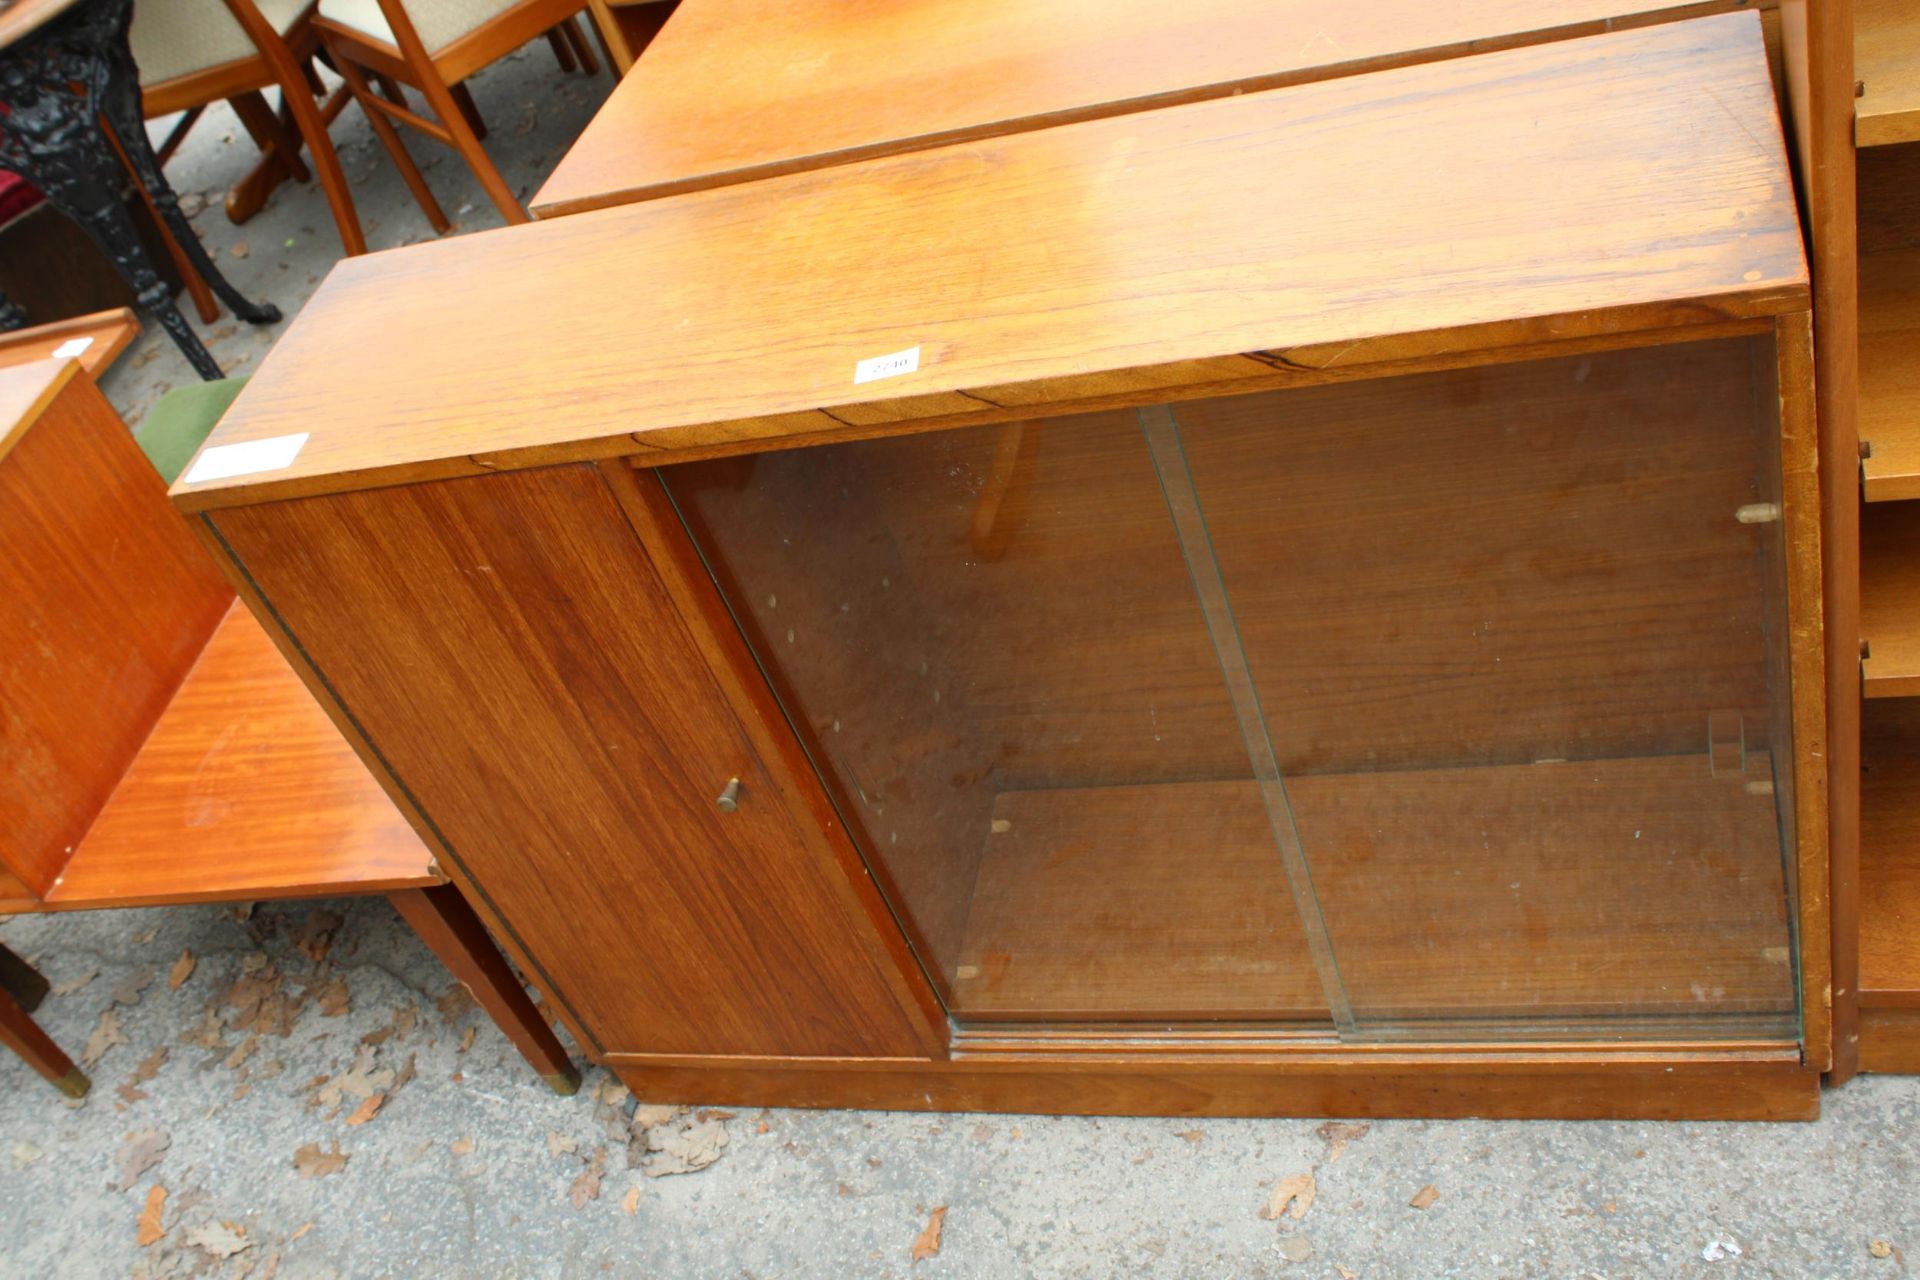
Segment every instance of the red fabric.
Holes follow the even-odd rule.
[[[0,171],[0,227],[6,224],[40,204],[44,198],[41,192],[15,173]]]

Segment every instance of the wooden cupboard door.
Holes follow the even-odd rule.
[[[376,490],[211,513],[208,522],[392,777],[547,988],[603,1053],[927,1057],[935,1028],[914,997],[898,940],[882,938],[877,895],[871,910],[832,845],[831,818],[815,777],[789,769],[792,752],[770,735],[786,725],[736,713],[741,696],[708,628],[680,615],[674,566],[649,556],[608,478],[591,466],[570,466]],[[742,784],[732,813],[715,803],[732,778]]]

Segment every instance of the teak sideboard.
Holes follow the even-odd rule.
[[[1808,276],[1758,16],[1732,13],[1072,124],[671,197],[341,263],[174,489],[175,500],[389,792],[590,1050],[643,1095],[768,1104],[1146,1112],[1808,1117],[1829,1058],[1826,710]]]

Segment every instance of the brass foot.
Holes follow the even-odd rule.
[[[91,1084],[87,1076],[77,1067],[53,1083],[58,1090],[69,1097],[78,1098],[86,1096],[90,1090]]]
[[[544,1075],[544,1080],[555,1093],[561,1096],[574,1096],[578,1091],[583,1079],[577,1069],[569,1066],[565,1071]]]

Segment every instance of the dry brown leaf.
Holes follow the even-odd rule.
[[[475,1139],[469,1135],[456,1140],[450,1144],[450,1150],[454,1155],[463,1156],[471,1154],[475,1148]]]
[[[220,1259],[228,1258],[252,1247],[252,1242],[245,1238],[244,1229],[233,1223],[208,1222],[192,1229],[183,1236],[184,1242]]]
[[[1319,1125],[1315,1132],[1329,1144],[1328,1164],[1336,1163],[1351,1143],[1365,1136],[1371,1130],[1368,1123],[1357,1123],[1330,1121]]]
[[[208,1007],[191,1026],[178,1037],[179,1042],[212,1050],[226,1049],[223,1025],[216,1011]]]
[[[229,1069],[237,1069],[249,1059],[257,1051],[260,1037],[257,1033],[249,1036],[226,1056],[222,1063]]]
[[[1314,1249],[1311,1240],[1303,1236],[1289,1236],[1282,1239],[1279,1245],[1279,1250],[1283,1256],[1291,1262],[1305,1262],[1313,1257]]]
[[[1892,1255],[1893,1250],[1890,1242],[1883,1239],[1875,1239],[1870,1242],[1869,1249],[1871,1256],[1878,1258],[1886,1258]]]
[[[191,951],[185,949],[170,968],[167,981],[168,989],[176,992],[192,975],[197,965],[197,960]]]
[[[1358,1280],[1358,1273],[1351,1269],[1339,1263],[1334,1263],[1335,1269],[1339,1274],[1342,1280]]]
[[[130,1084],[140,1084],[154,1079],[170,1055],[170,1047],[163,1044],[158,1046],[144,1059],[139,1063],[129,1081]]]
[[[23,1168],[45,1157],[45,1151],[33,1143],[23,1140],[17,1140],[13,1143],[10,1154],[15,1169]]]
[[[387,1091],[388,1095],[392,1096],[408,1083],[417,1077],[417,1055],[410,1053],[405,1063],[395,1076]]]
[[[457,1052],[463,1054],[470,1050],[474,1042],[477,1032],[477,1028],[473,1026],[468,1026],[463,1033],[457,1048]]]
[[[288,1239],[289,1244],[297,1241],[314,1229],[317,1224],[315,1221],[309,1221],[296,1230]]]
[[[127,1007],[136,1005],[144,991],[154,983],[155,975],[151,969],[142,969],[129,977],[117,986],[112,993],[111,999],[114,1004]]]
[[[718,1161],[730,1138],[722,1121],[703,1121],[683,1116],[677,1122],[648,1129],[645,1135],[645,1152],[639,1165],[648,1177],[659,1177],[698,1171]]]
[[[626,1215],[631,1216],[636,1215],[641,1192],[641,1187],[638,1183],[631,1187],[622,1201],[622,1209]]]
[[[681,1115],[683,1110],[680,1106],[641,1103],[637,1105],[631,1117],[631,1126],[635,1133],[669,1123]]]
[[[448,1025],[456,1023],[477,1005],[468,989],[462,984],[457,982],[435,1002]]]
[[[122,1191],[129,1189],[143,1172],[162,1161],[170,1145],[170,1135],[164,1130],[152,1128],[134,1132],[126,1137],[114,1159],[119,1176],[112,1189]]]
[[[294,945],[312,961],[316,963],[325,958],[332,946],[336,935],[344,921],[340,915],[330,910],[320,909],[310,913],[293,936]]]
[[[110,1006],[102,1014],[82,1051],[80,1060],[82,1065],[91,1068],[100,1060],[109,1049],[117,1045],[125,1045],[129,1042],[121,1028],[116,1010]]]
[[[1317,1190],[1314,1174],[1309,1173],[1286,1176],[1277,1182],[1267,1205],[1259,1215],[1266,1220],[1277,1220],[1285,1214],[1296,1220],[1303,1218],[1313,1203]]]
[[[135,944],[144,946],[155,940],[159,931],[158,925],[148,929],[132,935],[131,941]]]
[[[547,1133],[547,1144],[550,1155],[554,1157],[558,1157],[563,1154],[572,1153],[577,1150],[577,1141],[571,1137],[564,1135],[550,1129]]]
[[[943,1205],[932,1209],[927,1226],[917,1235],[911,1247],[911,1257],[914,1262],[930,1259],[938,1255],[941,1248],[941,1238],[948,1207]]]
[[[51,984],[49,989],[51,994],[58,996],[74,994],[89,985],[98,975],[99,970],[93,969],[66,980]]]
[[[229,255],[237,259],[244,259],[248,257],[250,252],[249,242],[243,240],[236,242],[229,247]]]
[[[1421,1188],[1408,1202],[1411,1207],[1417,1210],[1424,1210],[1428,1208],[1439,1198],[1440,1194],[1435,1186],[1429,1184]]]
[[[162,1220],[168,1192],[164,1186],[157,1183],[150,1188],[137,1224],[136,1243],[142,1247],[151,1245],[164,1237],[166,1233]]]
[[[374,1093],[360,1103],[346,1119],[345,1124],[350,1127],[362,1125],[371,1120],[380,1110],[386,1099],[386,1094]]]
[[[568,1198],[574,1208],[581,1209],[588,1202],[599,1198],[602,1178],[607,1161],[607,1149],[601,1146],[587,1166],[575,1179],[569,1188]]]
[[[293,1157],[293,1164],[300,1177],[310,1179],[323,1177],[339,1173],[346,1165],[351,1156],[341,1153],[337,1140],[332,1145],[332,1151],[323,1151],[318,1143],[305,1144],[297,1149]]]
[[[350,1012],[350,991],[344,979],[336,978],[328,982],[321,990],[318,1002],[319,1013],[323,1017],[338,1017]]]
[[[1176,1136],[1191,1144],[1197,1145],[1203,1141],[1205,1137],[1204,1131],[1193,1129],[1195,1130],[1176,1131]]]

